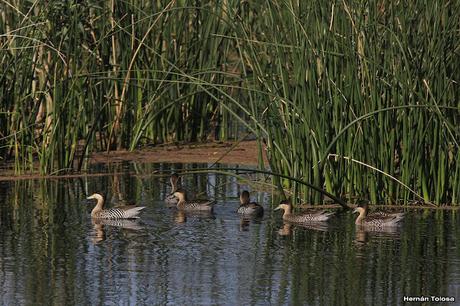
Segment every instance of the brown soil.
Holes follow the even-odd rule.
[[[245,141],[240,143],[224,142],[215,142],[200,144],[189,144],[161,146],[134,151],[116,151],[95,153],[91,156],[90,163],[110,163],[124,161],[133,161],[143,163],[156,163],[160,162],[183,163],[220,163],[250,165],[257,165],[258,161],[257,158],[258,154],[257,141]]]
[[[157,163],[161,162],[180,163],[222,163],[252,166],[257,165],[258,161],[258,150],[256,141],[245,141],[240,143],[230,142],[215,142],[195,144],[166,145],[132,151],[121,151],[99,152],[93,154],[89,159],[89,164],[98,164],[103,163],[108,164],[129,161],[141,163]],[[108,175],[105,173],[82,173],[44,176],[37,173],[31,173],[16,175],[13,170],[6,168],[1,170],[0,181],[26,179],[49,178],[66,178],[86,176]],[[267,164],[267,160],[264,153],[264,163]]]

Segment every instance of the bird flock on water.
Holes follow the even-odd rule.
[[[186,189],[179,187],[178,183],[180,176],[174,172],[170,177],[171,189],[171,193],[163,199],[168,207],[175,207],[182,212],[212,212],[216,201],[207,199],[199,199],[189,200]],[[358,214],[355,220],[355,225],[362,228],[381,229],[399,226],[404,217],[404,213],[369,212],[367,202],[356,207],[353,212]],[[133,205],[119,206],[111,208],[104,208],[105,199],[100,193],[94,193],[86,199],[91,200],[96,200],[96,205],[91,212],[91,217],[95,220],[110,220],[137,219],[144,207]],[[283,211],[282,219],[288,223],[297,224],[301,224],[322,223],[326,222],[336,214],[323,210],[313,210],[294,213],[292,203],[288,200],[284,200],[274,209]],[[245,190],[240,193],[240,204],[236,212],[242,216],[249,217],[262,217],[264,212],[263,206],[251,200],[249,192]]]

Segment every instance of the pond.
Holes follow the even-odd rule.
[[[182,185],[198,194],[203,191],[209,196],[218,200],[213,214],[182,214],[166,206],[162,199],[170,192],[167,180],[149,175],[156,169],[167,171],[191,165],[126,164],[113,169],[102,166],[94,171],[107,171],[105,175],[61,179],[0,181],[0,304],[5,305],[68,305],[72,304],[87,305],[101,304],[108,305],[314,305],[398,305],[403,303],[404,296],[434,296],[453,297],[460,302],[460,247],[457,242],[460,238],[459,215],[452,211],[410,211],[399,231],[365,232],[355,229],[353,216],[349,211],[336,216],[327,224],[304,227],[283,224],[280,211],[273,211],[275,201],[270,193],[252,192],[251,197],[266,207],[263,219],[242,222],[236,213],[239,191],[250,187],[238,184],[235,178],[219,174],[199,174],[186,176]],[[108,206],[132,202],[146,207],[139,221],[93,223],[89,215],[94,204],[85,199],[89,194],[102,191],[108,194]]]

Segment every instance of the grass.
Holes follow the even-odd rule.
[[[86,168],[84,156],[95,150],[133,149],[154,143],[236,138],[242,130],[252,132],[260,141],[260,152],[266,147],[272,172],[289,177],[293,177],[352,201],[364,198],[376,203],[410,203],[418,201],[440,204],[458,204],[460,200],[460,109],[458,72],[460,67],[460,4],[456,2],[434,3],[430,1],[404,2],[318,1],[157,1],[153,3],[141,1],[51,1],[47,3],[7,0],[0,3],[0,118],[0,158],[14,161],[17,172],[30,171],[38,160],[42,174]],[[274,178],[276,185],[293,189],[295,194],[312,203],[322,202],[322,195],[290,179]]]

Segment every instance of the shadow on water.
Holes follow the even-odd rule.
[[[264,217],[254,219],[241,219],[237,213],[239,188],[234,178],[216,174],[185,176],[182,184],[198,194],[218,199],[214,214],[186,213],[166,207],[163,198],[171,192],[165,178],[154,178],[147,175],[159,167],[166,171],[191,165],[124,165],[120,168],[108,169],[113,175],[73,179],[0,182],[0,303],[6,305],[35,304],[263,304],[322,305],[400,305],[404,295],[417,296],[423,295],[454,296],[459,300],[460,274],[459,220],[456,212],[410,212],[401,228],[389,231],[367,231],[354,227],[355,214],[343,213],[327,223],[299,226],[281,222],[281,216],[272,210],[270,194],[252,192],[265,208]],[[109,206],[135,203],[146,207],[139,220],[111,221],[92,221],[89,215],[93,205],[86,202],[86,196],[97,191],[106,192]]]

